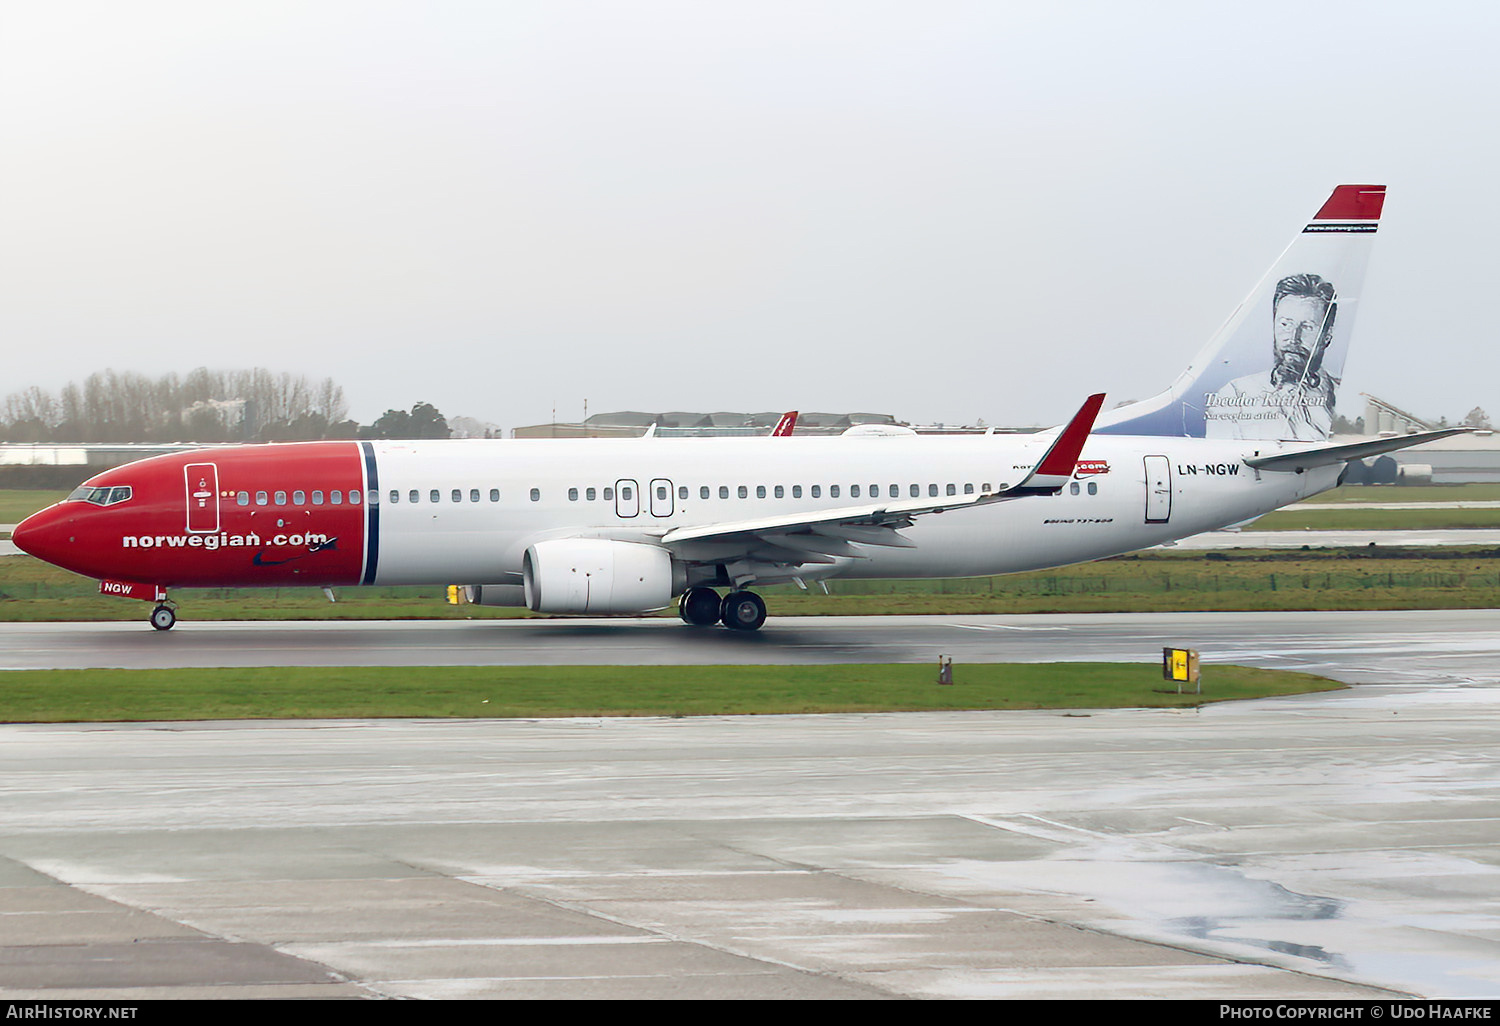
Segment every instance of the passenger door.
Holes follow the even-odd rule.
[[[186,531],[190,533],[212,533],[218,531],[220,518],[217,466],[213,463],[193,463],[185,466]]]

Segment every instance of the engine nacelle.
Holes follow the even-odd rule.
[[[642,613],[670,606],[673,592],[673,568],[670,554],[664,549],[650,545],[599,539],[559,539],[540,542],[527,549],[523,562],[525,604],[534,611],[563,614],[607,614]]]

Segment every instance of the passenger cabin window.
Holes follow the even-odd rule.
[[[830,498],[840,498],[840,485],[832,485],[829,490]]]
[[[974,485],[971,483],[965,483],[964,488],[964,495],[972,495],[974,492]]]
[[[293,504],[299,506],[306,505],[306,493],[300,489],[293,492]]]
[[[585,493],[587,501],[596,501],[597,497],[597,489],[592,487],[586,489]]]
[[[287,493],[283,490],[276,490],[274,497],[274,504],[278,506],[282,506],[286,505]]]
[[[748,490],[746,485],[740,485],[737,489],[737,493],[739,498],[743,499],[748,497]]]
[[[785,497],[785,490],[783,485],[776,485],[774,488],[774,498],[780,499]]]
[[[607,487],[603,489],[603,500],[607,502],[614,500],[614,489],[611,487]]]
[[[861,485],[856,484],[851,486],[850,491],[851,497],[856,498],[861,497]]]
[[[236,496],[236,504],[239,506],[248,506],[250,499],[249,493],[245,491],[239,491]]]
[[[475,488],[470,490],[469,495],[469,501],[473,503],[479,503],[481,500],[479,489]]]
[[[571,501],[578,501],[579,495],[579,490],[575,486],[568,489],[568,499]]]
[[[420,500],[420,492],[416,489],[411,489],[408,494],[408,498],[411,503],[418,503]]]
[[[440,502],[440,491],[437,489],[431,489],[429,494],[430,502],[435,503]]]
[[[792,485],[792,492],[793,498],[802,498],[802,485]]]
[[[358,489],[352,489],[348,491],[350,505],[358,505],[360,501],[361,493]],[[378,495],[374,490],[370,490],[369,495],[370,504],[374,505],[378,503]]]
[[[1096,495],[1098,491],[1097,482],[1091,482],[1088,483],[1087,488],[1088,494],[1092,495]]]
[[[257,491],[255,501],[257,506],[264,506],[268,504],[268,493],[264,491]]]
[[[718,495],[720,499],[729,499],[729,491],[727,486],[721,485],[718,489]]]
[[[707,486],[701,486],[699,490],[700,499],[705,500],[710,499],[710,488]]]
[[[957,492],[956,484],[950,483],[946,487],[946,494],[949,496],[955,496]]]
[[[812,498],[821,498],[821,485],[813,485],[810,489],[810,494]]]
[[[462,489],[453,489],[451,492],[451,502],[458,503],[462,502]]]
[[[756,489],[757,498],[766,498],[767,494],[766,486],[762,485],[758,485]]]
[[[399,501],[399,492],[393,488],[389,493],[389,502],[396,505]]]
[[[343,498],[343,492],[336,490],[330,492],[328,497],[331,504],[336,505],[342,504]],[[375,497],[376,493],[371,491],[371,503],[376,501]]]
[[[687,486],[679,486],[678,493],[678,498],[681,500],[685,500],[689,498],[689,490]]]
[[[324,504],[324,493],[320,490],[314,490],[312,493],[312,504],[315,506],[320,506]]]
[[[496,487],[489,490],[489,501],[493,503],[499,502],[500,496],[499,490]]]
[[[536,502],[540,500],[540,492],[539,488],[532,488],[530,491],[530,501]]]

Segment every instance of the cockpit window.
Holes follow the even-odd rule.
[[[85,485],[76,489],[68,496],[66,501],[84,501],[100,506],[109,506],[125,502],[132,498],[132,486],[96,487]]]

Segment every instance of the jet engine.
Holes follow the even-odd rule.
[[[671,604],[674,582],[671,555],[664,549],[651,545],[600,539],[560,539],[538,542],[526,550],[523,562],[524,593],[527,606],[534,611],[561,614],[607,614],[640,613],[663,608]]]

